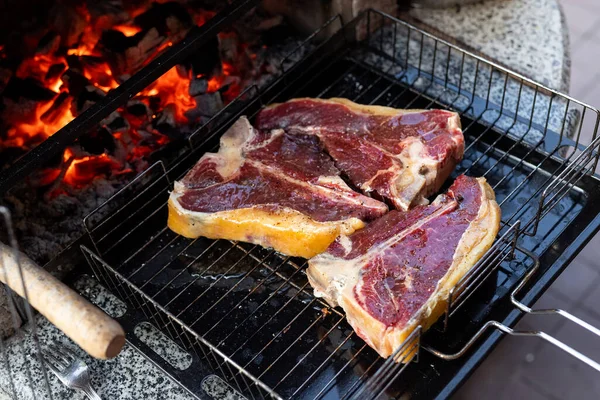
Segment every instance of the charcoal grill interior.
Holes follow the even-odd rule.
[[[93,245],[83,250],[97,278],[132,307],[120,321],[129,330],[142,321],[151,322],[193,355],[192,365],[186,372],[163,366],[174,377],[191,390],[199,393],[201,380],[208,367],[249,398],[352,398],[374,398],[379,395],[396,398],[407,392],[418,399],[451,393],[498,341],[501,333],[492,330],[483,334],[476,348],[454,361],[440,359],[424,349],[431,348],[450,354],[458,352],[485,323],[492,319],[513,327],[521,314],[510,305],[509,294],[538,260],[541,266],[532,283],[521,292],[523,302],[532,303],[567,264],[597,226],[600,209],[598,181],[593,175],[598,161],[597,111],[494,65],[393,18],[371,10],[350,23],[295,65],[283,64],[284,75],[266,90],[249,89],[190,140],[188,152],[172,165],[156,164],[147,173],[85,220]],[[399,108],[450,108],[460,113],[466,142],[465,158],[453,173],[485,177],[494,189],[502,211],[502,237],[479,265],[481,269],[452,305],[449,315],[420,339],[420,356],[399,375],[401,364],[386,363],[354,333],[339,310],[314,297],[305,275],[306,260],[283,256],[268,249],[245,243],[201,238],[193,240],[176,235],[166,227],[168,190],[205,152],[217,150],[219,136],[241,115],[254,116],[263,105],[303,96],[327,98],[342,96],[358,103],[384,105]],[[355,41],[355,31],[367,31],[365,40]],[[560,110],[562,120],[549,119],[550,111]],[[593,131],[592,139],[583,139],[585,130]],[[572,138],[565,132],[578,125]]]
[[[200,26],[193,24],[188,33],[182,41],[176,45],[171,45],[131,77],[120,84],[100,99],[94,99],[95,103],[66,125],[24,155],[0,174],[0,194],[4,194],[18,183],[58,155],[78,138],[92,131],[99,126],[100,122],[137,94],[154,82],[176,65],[190,59],[190,54],[198,54],[210,40],[214,41],[217,34],[228,27],[256,5],[257,0],[239,0],[223,2],[218,8],[223,9]]]

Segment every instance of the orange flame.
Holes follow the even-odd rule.
[[[57,51],[56,54],[38,54],[24,60],[16,71],[16,76],[20,78],[33,78],[57,94],[53,100],[35,103],[35,111],[29,121],[13,122],[0,142],[0,147],[28,147],[42,139],[49,137],[75,118],[71,111],[71,97],[67,97],[62,104],[55,106],[54,102],[60,93],[69,90],[60,77],[46,77],[50,68],[57,64],[69,65],[66,56],[76,56],[81,57],[82,70],[77,71],[85,76],[92,85],[106,92],[119,86],[112,72],[108,62],[99,62],[99,58],[83,58],[84,55],[98,57],[102,55],[96,48],[103,29],[116,29],[129,38],[141,32],[141,28],[126,24],[114,26],[98,24],[93,26],[87,7],[83,6],[77,10],[86,16],[87,24],[75,48]],[[80,186],[87,184],[101,174],[118,174],[132,171],[107,154],[82,156],[76,157],[72,150],[66,149],[63,155],[66,170],[52,169],[46,174],[42,184],[49,184],[62,176],[62,181],[69,185]],[[196,107],[196,100],[189,95],[190,77],[181,76],[175,66],[147,88],[138,94],[145,103],[150,104],[144,96],[158,97],[160,101],[158,110],[173,109],[176,122],[182,125],[191,122],[186,117],[185,112]],[[157,137],[149,144],[145,140],[147,132],[142,136],[136,129],[144,129],[148,121],[142,116],[138,127],[133,121],[134,117],[129,118],[130,127],[128,131],[115,133],[114,138],[129,150],[127,161],[140,160],[153,152],[157,147],[168,143],[169,137],[152,132]],[[233,66],[223,62],[222,74],[209,78],[207,91],[211,93],[221,90],[226,99],[231,95],[239,93],[239,84],[226,77],[239,75]],[[168,36],[163,43],[155,49],[152,56],[142,64],[146,65],[156,55],[173,45],[172,38]],[[215,15],[211,12],[203,11],[199,13],[193,13],[193,18],[200,26]],[[143,7],[130,13],[131,20],[138,14],[144,11]],[[0,58],[4,57],[4,47],[0,44]],[[228,85],[227,91],[222,89],[224,83]],[[48,112],[53,105],[52,113]],[[47,112],[48,116],[41,117]]]
[[[142,29],[138,27],[134,26],[124,25],[117,25],[119,26],[115,26],[111,29],[117,30],[121,32],[126,36],[129,37],[133,36],[138,33],[141,32]]]
[[[181,77],[177,72],[176,67],[173,67],[158,79],[150,86],[140,93],[145,96],[159,96],[161,100],[161,109],[170,104],[174,104],[176,113],[176,121],[180,123],[187,123],[188,121],[185,115],[186,111],[195,107],[196,105],[194,98],[189,95],[189,91],[190,79]]]
[[[66,162],[71,162],[65,173],[63,181],[73,186],[78,186],[86,184],[91,181],[102,173],[108,173],[121,167],[118,163],[105,154],[94,156],[88,156],[80,158],[74,158],[73,154],[70,149],[66,149],[63,157]]]
[[[53,101],[49,101],[36,106],[36,117],[29,121],[15,124],[15,128],[8,131],[8,139],[14,138],[13,139],[21,138],[21,146],[25,145],[25,138],[32,138],[38,135],[43,135],[43,139],[52,135],[61,128],[72,120],[74,119],[70,107],[70,100],[65,100],[69,103],[62,108],[63,113],[53,120],[44,122],[41,117],[52,105]],[[58,81],[62,84],[62,81]]]

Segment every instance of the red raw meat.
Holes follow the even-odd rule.
[[[462,175],[457,178],[446,194],[438,196],[432,204],[427,206],[418,206],[407,212],[392,211],[350,236],[341,236],[323,253],[310,260],[307,274],[317,296],[324,297],[331,306],[341,306],[345,311],[349,322],[357,333],[361,337],[383,357],[387,357],[397,349],[416,326],[422,325],[425,330],[444,312],[449,291],[491,246],[499,230],[500,212],[493,191],[483,178],[472,178]]]
[[[396,208],[406,210],[415,205],[427,204],[427,198],[438,191],[462,157],[464,150],[464,140],[460,126],[460,119],[456,113],[442,110],[401,110],[385,107],[360,105],[345,99],[294,99],[285,103],[268,106],[257,115],[256,124],[257,129],[283,129],[287,132],[317,136],[325,149],[335,161],[337,167],[345,173],[353,184],[367,194],[374,193],[392,202]]]
[[[329,157],[320,150],[317,137],[306,135],[290,135],[281,130],[263,132],[254,130],[246,118],[242,117],[222,136],[219,152],[205,154],[183,180],[176,183],[169,200],[169,227],[181,235],[192,238],[200,236],[246,241],[274,248],[282,253],[309,258],[323,251],[340,234],[349,234],[363,227],[365,223],[387,213],[387,205],[351,190],[339,176],[339,171]]]

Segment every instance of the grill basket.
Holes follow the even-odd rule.
[[[345,25],[336,16],[282,61],[279,78],[265,89],[249,88],[188,139],[185,152],[173,163],[158,162],[83,220],[91,244],[81,248],[97,280],[130,306],[118,320],[128,332],[128,341],[190,391],[204,399],[203,384],[215,373],[246,398],[398,398],[407,392],[419,398],[450,392],[491,349],[501,334],[536,336],[553,343],[600,371],[598,364],[544,333],[512,331],[512,327],[523,313],[559,314],[599,335],[599,331],[563,310],[530,310],[530,305],[563,269],[600,225],[600,191],[595,172],[599,158],[598,111],[584,104],[483,59],[390,16],[370,10]],[[224,240],[186,239],[167,229],[167,200],[173,181],[181,178],[205,152],[217,150],[219,137],[241,115],[252,117],[266,104],[304,96],[327,98],[344,97],[359,103],[383,105],[398,108],[447,108],[460,113],[466,145],[464,158],[453,175],[484,176],[493,187],[502,210],[501,233],[492,247],[470,272],[451,291],[445,316],[425,334],[417,328],[391,358],[383,360],[349,328],[343,313],[314,297],[305,275],[306,260],[284,256],[255,245]],[[136,327],[149,322],[192,356],[186,369],[175,368],[136,337]],[[337,32],[315,46],[322,31],[337,28]],[[457,375],[455,362],[473,361]],[[34,322],[31,345],[37,346]],[[297,63],[295,53],[308,54]],[[25,301],[25,313],[31,317],[31,310]],[[11,377],[11,366],[5,362],[5,369]]]
[[[598,161],[598,112],[591,107],[509,71],[390,16],[370,10],[344,26],[339,18],[328,22],[340,26],[338,32],[311,51],[298,63],[281,62],[282,77],[266,90],[251,88],[189,139],[189,152],[173,165],[157,164],[140,178],[135,189],[126,189],[86,218],[86,226],[95,248],[83,250],[97,278],[193,355],[195,365],[207,365],[248,398],[357,398],[396,397],[407,391],[422,393],[409,374],[426,375],[430,359],[437,365],[464,356],[475,343],[499,332],[518,335],[534,335],[549,340],[598,369],[598,364],[542,333],[514,331],[500,322],[511,312],[558,313],[587,328],[586,324],[561,310],[532,311],[516,297],[558,259],[560,248],[565,248],[583,231],[574,227],[579,219],[589,222],[598,212],[590,198],[597,194],[594,172]],[[466,142],[465,158],[454,173],[485,177],[495,191],[502,210],[501,232],[493,247],[450,293],[446,315],[426,336],[417,329],[391,359],[383,360],[357,337],[340,312],[313,296],[304,272],[306,260],[282,256],[258,246],[224,240],[188,239],[176,235],[166,227],[166,202],[172,182],[182,177],[204,152],[217,150],[219,136],[241,115],[254,116],[263,105],[303,96],[328,98],[342,96],[358,103],[407,108],[448,108],[460,113]],[[198,385],[178,371],[169,372],[186,386]],[[407,364],[419,351],[426,362]],[[302,46],[310,44],[317,31]]]

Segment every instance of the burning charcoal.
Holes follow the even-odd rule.
[[[147,99],[149,103],[150,111],[151,109],[153,113],[159,111],[161,107],[162,100],[161,100],[160,96],[148,96]]]
[[[110,154],[115,150],[115,140],[111,133],[105,128],[101,128],[96,131],[86,135],[81,136],[79,139],[79,144],[84,151],[90,154],[94,155],[98,155],[102,154],[106,152]]]
[[[61,45],[70,48],[77,44],[87,24],[86,21],[85,16],[79,13],[76,8],[66,4],[56,3],[49,12],[49,22],[51,27],[60,35],[61,41]]]
[[[176,66],[176,71],[177,73],[180,78],[185,79],[189,78],[189,70],[185,65],[179,64],[177,65]]]
[[[171,137],[177,137],[181,135],[181,131],[177,129],[177,125],[175,115],[176,110],[174,104],[169,104],[153,119],[152,124],[153,128],[157,130],[161,134]]]
[[[123,52],[131,47],[135,47],[140,41],[144,35],[140,33],[130,37],[126,36],[123,32],[116,30],[107,30],[103,32],[99,42],[99,45],[103,51],[119,53]]]
[[[152,28],[156,28],[161,36],[177,36],[182,38],[185,34],[194,24],[192,19],[185,8],[176,2],[168,2],[160,4],[155,3],[145,12],[135,17],[134,22],[144,30],[148,30]]]
[[[130,152],[123,141],[114,139],[115,148],[110,153],[115,160],[122,165],[126,165],[128,157],[130,153]]]
[[[231,88],[236,87],[240,88],[239,87],[241,84],[241,78],[236,76],[226,76],[222,83],[220,89],[218,90],[222,93],[228,92],[227,91]]]
[[[99,1],[89,0],[86,1],[87,9],[90,14],[95,29],[101,31],[122,23],[127,22],[130,17],[128,13],[124,10],[122,0],[107,0]]]
[[[223,103],[219,91],[214,93],[208,93],[195,97],[196,103],[201,115],[206,116],[212,116],[219,112],[223,107]]]
[[[238,40],[237,35],[230,33],[227,34],[223,33],[218,35],[219,44],[220,56],[222,60],[227,62],[232,63],[238,58]]]
[[[94,77],[94,81],[98,84],[103,87],[111,87],[113,82],[112,73],[109,69],[104,59],[100,57],[84,55],[79,57],[80,63],[82,67],[81,71],[84,71],[90,75]]]
[[[148,107],[144,102],[137,100],[130,100],[127,104],[126,108],[129,113],[133,115],[138,117],[142,116],[146,116],[148,117],[152,114]]]
[[[202,116],[197,108],[194,108],[187,110],[183,113],[186,118],[190,123],[197,122]]]
[[[56,52],[60,46],[61,39],[59,35],[54,32],[50,31],[40,39],[36,50],[36,54],[41,55],[50,55],[56,53]]]
[[[135,99],[128,102],[125,109],[127,113],[127,119],[130,125],[135,129],[139,129],[146,126],[149,120],[152,113],[147,104],[137,99]]]
[[[147,31],[139,33],[131,37],[125,36],[122,32],[110,30],[103,33],[99,43],[99,47],[110,66],[113,75],[118,81],[122,82],[132,73],[137,72],[144,64],[149,59],[154,56],[160,45],[166,42],[166,38],[158,33],[155,27]]]
[[[3,93],[4,97],[6,97],[16,101],[20,98],[25,98],[36,101],[48,101],[55,97],[56,93],[51,90],[46,88],[38,81],[32,78],[28,78],[22,79],[15,76],[9,80]]]
[[[83,66],[80,60],[80,57],[76,55],[69,55],[66,57],[68,68],[80,72],[83,71]]]
[[[141,129],[137,131],[138,135],[141,137],[142,141],[148,142],[152,140],[154,136],[152,133],[142,129]]]
[[[58,63],[51,66],[50,66],[46,74],[45,79],[45,80],[49,81],[53,81],[59,77],[65,70],[66,66],[62,63]]]
[[[267,14],[264,10],[257,7],[240,18],[236,23],[236,31],[240,37],[241,41],[245,43],[253,43],[263,40],[261,36],[263,32],[267,32],[278,27],[288,25],[283,23],[286,19],[279,13],[271,13]],[[295,35],[295,32],[288,32],[286,38]]]
[[[194,79],[190,82],[189,91],[189,95],[193,97],[196,96],[206,93],[206,92],[208,88],[208,80],[205,78],[196,78],[198,79]]]
[[[106,95],[103,91],[91,85],[87,85],[84,89],[76,98],[76,101],[72,102],[71,111],[74,116],[78,116],[98,101],[102,99]]]
[[[176,121],[175,114],[176,110],[174,104],[168,104],[161,113],[160,112],[154,120],[156,126],[167,125],[172,127],[176,127]]]
[[[102,57],[86,55],[83,55],[78,57],[81,65],[84,69],[90,69],[95,70],[101,68],[105,68],[106,66],[104,59]]]
[[[0,106],[0,142],[4,142],[8,138],[9,130],[14,124],[23,123],[30,123],[37,118],[39,105],[38,102],[22,98],[18,98],[17,100],[13,100],[7,97],[3,97]],[[10,144],[2,143],[3,147],[12,145]],[[19,146],[24,143],[16,143],[11,146],[19,145]]]
[[[61,79],[66,86],[69,90],[70,94],[76,98],[84,91],[85,87],[90,84],[89,80],[82,74],[72,69],[68,69],[62,76]]]
[[[223,107],[223,103],[219,92],[213,93],[207,93],[194,97],[197,106],[193,109],[186,111],[185,116],[191,121],[196,121],[201,116],[206,116],[210,117],[213,116],[220,111]]]
[[[117,132],[123,132],[127,131],[130,127],[128,120],[123,117],[118,111],[113,112],[106,118],[100,123],[105,126],[107,130],[113,134]]]
[[[66,110],[68,110],[71,105],[71,101],[72,99],[68,92],[61,92],[55,100],[52,105],[41,117],[42,121],[47,124],[52,124],[54,123],[65,114]]]

